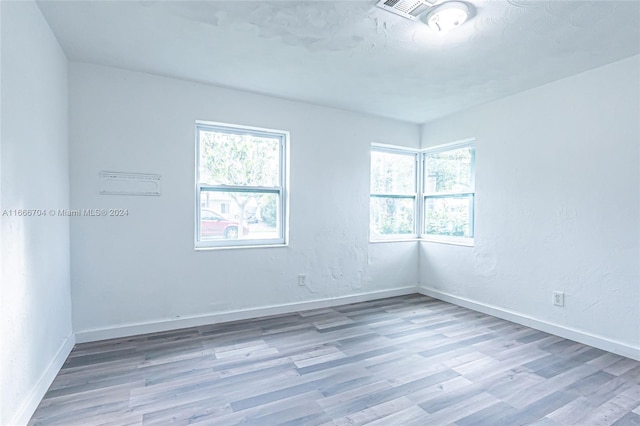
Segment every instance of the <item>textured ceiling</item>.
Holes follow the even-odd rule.
[[[476,10],[475,18],[446,35],[436,34],[422,23],[407,20],[375,7],[376,0],[358,1],[44,1],[37,2],[70,60],[101,64],[230,87],[420,123],[640,53],[640,1],[470,0]]]

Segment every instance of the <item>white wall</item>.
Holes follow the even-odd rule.
[[[421,286],[424,292],[476,308],[496,307],[494,313],[634,357],[640,357],[640,280],[639,273],[640,123],[640,57],[636,56],[423,125],[422,146],[426,147],[472,137],[477,139],[475,248],[422,242],[420,253]],[[565,291],[565,308],[551,306],[553,290]]]
[[[4,2],[0,3],[2,14],[1,43],[2,92],[1,163],[1,209],[48,209],[69,208],[68,151],[67,60],[35,2]],[[26,423],[73,345],[71,323],[69,222],[67,218],[53,217],[26,218],[1,216],[1,287],[0,308],[2,353],[0,363],[1,380],[0,425]]]
[[[74,218],[71,223],[73,322],[80,341],[272,312],[252,309],[318,300],[350,296],[390,290],[409,292],[417,286],[417,243],[368,244],[369,149],[372,141],[417,147],[419,143],[419,126],[254,94],[110,68],[83,64],[71,64],[70,80],[71,202],[73,208],[129,208],[129,216],[116,218]],[[194,251],[194,120],[208,120],[291,131],[291,195],[290,246],[283,248],[261,248],[205,251]],[[98,196],[98,173],[102,171],[161,173],[163,190],[161,197]],[[309,274],[310,288],[297,286],[296,275],[302,273]]]

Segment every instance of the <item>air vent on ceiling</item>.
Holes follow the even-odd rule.
[[[412,20],[417,20],[420,15],[435,4],[438,0],[381,0],[375,5],[378,7],[403,17]]]

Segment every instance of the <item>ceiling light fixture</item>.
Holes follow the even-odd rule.
[[[471,17],[471,9],[466,3],[459,1],[451,1],[439,4],[433,8],[424,16],[423,21],[433,30],[442,33],[448,32],[448,31],[461,25]]]

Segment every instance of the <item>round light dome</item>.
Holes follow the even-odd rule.
[[[439,5],[426,14],[424,21],[432,30],[439,32],[446,32],[463,24],[470,17],[470,10],[467,4],[463,2],[451,1]]]

